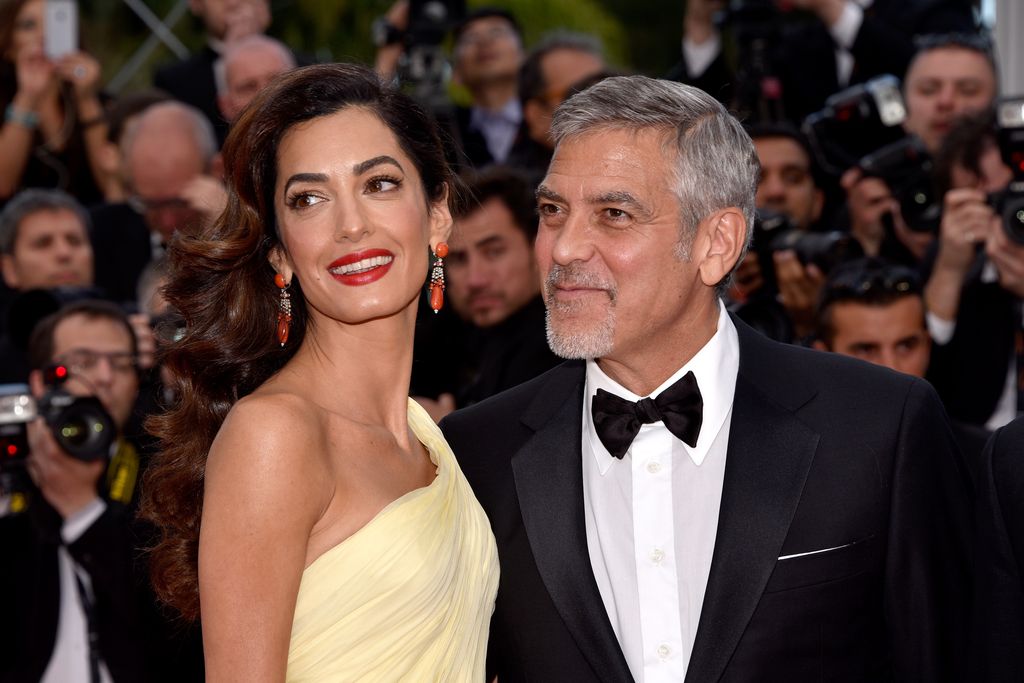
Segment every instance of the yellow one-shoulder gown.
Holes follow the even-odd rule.
[[[287,682],[324,681],[412,681],[479,682],[485,679],[485,648],[499,578],[496,545],[487,520],[439,429],[420,406],[410,399],[408,417],[413,432],[427,448],[438,472],[431,485],[409,492],[388,505],[360,530],[316,559],[302,574],[292,629],[287,670]]]

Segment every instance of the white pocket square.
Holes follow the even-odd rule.
[[[778,561],[825,553],[856,545],[859,541],[849,543],[828,548],[787,555],[778,557]]]

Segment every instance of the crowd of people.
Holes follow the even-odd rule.
[[[104,91],[99,62],[85,49],[47,56],[44,0],[0,1],[0,448],[0,583],[9,614],[0,630],[0,681],[256,680],[521,680],[1012,680],[1024,664],[1024,527],[1024,468],[1024,100],[1001,92],[992,42],[970,0],[797,0],[751,3],[685,0],[679,63],[653,80],[609,64],[594,36],[554,28],[530,46],[513,11],[486,6],[448,25],[450,77],[470,98],[458,105],[416,73],[410,2],[399,0],[375,24],[373,65],[319,64],[272,37],[270,0],[190,0],[207,38],[200,52],[157,69],[151,89],[114,96]],[[669,418],[666,397],[681,392],[698,403],[696,422]],[[43,419],[21,418],[26,400]]]

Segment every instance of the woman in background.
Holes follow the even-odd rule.
[[[172,243],[168,300],[185,318],[187,331],[167,356],[180,402],[153,423],[164,449],[147,478],[145,514],[164,534],[152,555],[155,588],[187,617],[201,616],[208,680],[483,681],[486,638],[497,585],[497,556],[489,525],[437,427],[408,395],[418,294],[426,283],[429,257],[445,255],[454,183],[431,119],[406,96],[382,86],[366,68],[336,64],[294,70],[267,87],[236,122],[224,149],[230,200],[225,212],[207,232]]]
[[[23,187],[59,188],[69,192],[86,206],[104,198],[95,178],[101,178],[101,151],[106,135],[104,111],[98,96],[101,71],[98,60],[78,49],[53,62],[44,54],[45,0],[0,0],[0,108],[5,112],[0,131],[0,205]]]

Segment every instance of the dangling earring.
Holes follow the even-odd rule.
[[[284,276],[277,272],[274,277],[274,283],[280,289],[279,309],[277,315],[277,324],[276,335],[281,347],[284,347],[289,337],[290,325],[292,318],[292,314],[290,296],[288,290],[290,283],[285,281]]]
[[[430,294],[430,306],[436,315],[443,306],[445,283],[443,264],[443,260],[448,254],[449,248],[446,242],[440,242],[434,250],[434,255],[435,259],[431,271],[429,288]]]

